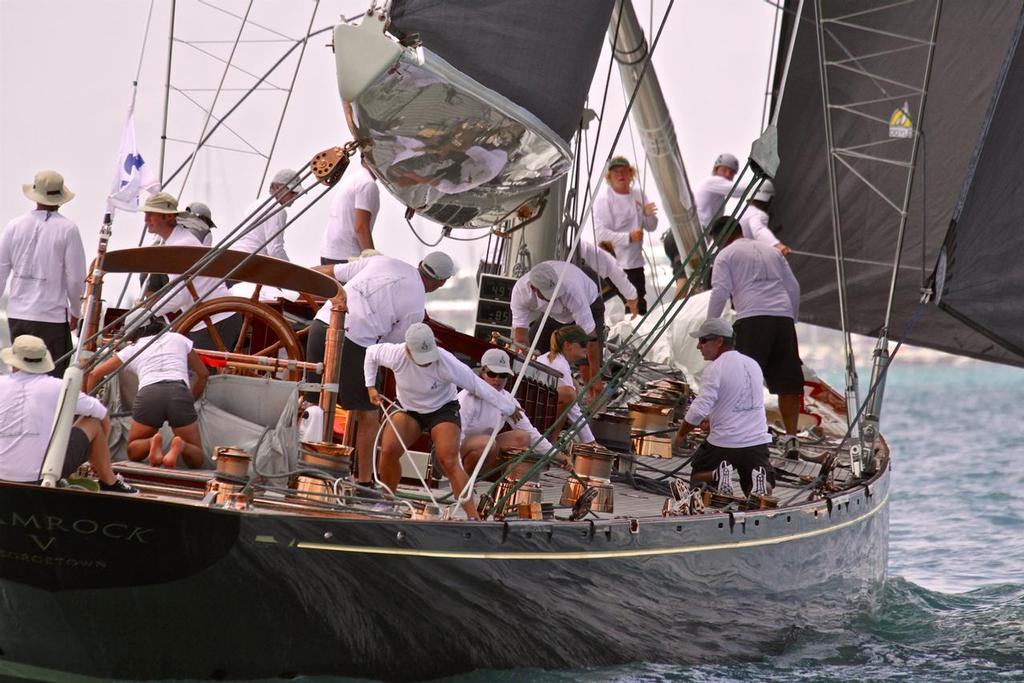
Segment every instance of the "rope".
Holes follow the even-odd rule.
[[[403,454],[407,456],[418,478],[429,496],[432,503],[440,510],[441,505],[434,496],[430,488],[411,455],[408,447],[405,443],[391,417],[392,412],[405,412],[398,403],[380,394],[381,401],[387,404],[382,412],[384,417],[384,422],[382,422],[375,436],[372,449],[372,468],[374,481],[389,493],[392,497],[396,497],[396,492],[389,488],[378,476],[377,459],[378,444],[384,429],[385,425],[390,425],[394,434],[402,448]]]

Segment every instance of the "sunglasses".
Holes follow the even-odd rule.
[[[698,346],[708,343],[708,342],[718,338],[717,336],[705,336],[698,339]]]
[[[499,373],[493,372],[485,368],[484,373],[487,377],[494,378],[506,378],[509,376],[505,373]]]

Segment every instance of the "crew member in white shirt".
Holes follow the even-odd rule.
[[[607,185],[594,200],[593,219],[598,242],[609,241],[614,248],[616,259],[637,291],[639,312],[643,314],[647,312],[643,246],[644,231],[653,232],[658,224],[656,205],[648,201],[641,189],[632,186],[637,172],[626,158],[617,156],[609,160],[606,170]]]
[[[379,368],[388,368],[394,371],[397,397],[402,410],[393,413],[382,435],[379,474],[382,484],[393,492],[398,486],[401,470],[400,459],[403,454],[402,444],[412,445],[425,430],[429,433],[438,459],[452,485],[453,495],[460,496],[470,480],[459,458],[459,447],[461,423],[457,387],[467,390],[492,406],[505,418],[518,412],[518,405],[510,395],[501,393],[486,383],[450,353],[437,347],[433,332],[425,323],[415,323],[405,332],[405,343],[386,343],[373,345],[366,351],[364,378],[369,401],[374,405],[380,405],[381,399],[375,384]],[[470,519],[479,519],[474,499],[471,495],[462,506]]]
[[[763,376],[757,362],[734,349],[734,334],[731,324],[720,318],[708,318],[691,336],[698,339],[698,348],[705,360],[711,362],[703,371],[700,390],[688,410],[675,438],[677,443],[707,419],[710,427],[707,439],[698,447],[693,456],[691,481],[695,484],[702,482],[716,483],[720,492],[731,493],[732,468],[738,471],[743,495],[769,493],[774,479],[768,448],[771,437],[768,431],[762,389]]]
[[[248,226],[244,235],[230,246],[231,250],[253,253],[291,261],[285,249],[284,228],[287,222],[286,207],[290,205],[303,191],[298,173],[290,169],[282,169],[274,176],[269,188],[269,195],[272,199],[262,198],[250,205],[243,215],[243,221]]]
[[[382,255],[360,258],[345,264],[318,266],[316,270],[331,275],[344,285],[343,294],[347,309],[338,378],[333,379],[339,383],[338,404],[344,409],[352,411],[356,430],[355,445],[357,456],[359,484],[368,488],[374,485],[372,474],[373,446],[380,418],[377,406],[369,401],[361,381],[366,349],[371,345],[383,342],[401,342],[409,326],[423,321],[425,314],[425,294],[439,289],[456,271],[451,257],[442,252],[431,252],[416,267],[394,258]],[[326,302],[311,324],[307,340],[306,357],[308,362],[321,362],[324,357],[327,331],[330,319],[331,303]],[[314,404],[319,396],[312,392],[306,394],[306,400]],[[313,373],[310,381],[318,382],[321,378]]]
[[[698,183],[693,192],[695,206],[701,227],[708,227],[717,213],[723,213],[724,203],[727,197],[741,197],[744,191],[743,187],[734,187],[734,179],[739,167],[738,160],[734,155],[727,153],[722,153],[715,160],[711,175]]]
[[[613,285],[625,302],[626,308],[635,318],[639,313],[636,287],[629,280],[627,275],[611,253],[600,247],[590,242],[581,240],[577,247],[582,263],[595,274],[600,282],[607,280]]]
[[[708,307],[708,318],[719,318],[731,296],[736,313],[735,330],[737,351],[754,359],[762,369],[769,391],[777,395],[786,433],[782,446],[787,458],[799,458],[799,445],[797,437],[798,420],[803,393],[803,375],[795,327],[799,312],[800,286],[781,252],[761,241],[743,237],[739,231],[733,230],[725,246],[716,256],[711,280],[712,291]],[[715,229],[728,230],[731,224],[724,221]]]
[[[10,285],[7,315],[11,339],[26,333],[42,338],[53,357],[59,359],[51,374],[60,378],[68,365],[69,359],[59,360],[72,352],[71,330],[76,328],[80,312],[86,273],[85,255],[80,234],[76,225],[57,211],[75,196],[65,185],[63,177],[55,171],[37,172],[32,184],[23,184],[23,194],[37,205],[35,209],[12,220],[0,234],[0,297],[4,292],[10,278]]]
[[[557,329],[551,335],[549,352],[538,357],[536,361],[555,370],[560,376],[557,389],[558,399],[558,414],[560,415],[571,405],[565,419],[555,425],[554,434],[567,425],[578,426],[578,438],[583,443],[593,443],[595,439],[587,421],[583,415],[579,404],[575,403],[579,391],[572,373],[572,368],[578,365],[587,355],[586,346],[591,338],[577,325],[568,325]]]
[[[136,309],[125,319],[126,341],[133,342],[102,362],[91,371],[86,381],[87,390],[91,390],[101,380],[125,364],[137,375],[139,388],[132,406],[132,419],[128,435],[127,454],[132,461],[140,461],[148,455],[150,466],[174,468],[180,456],[189,468],[200,468],[205,461],[194,402],[201,396],[207,382],[208,371],[194,350],[189,338],[168,330],[146,309]],[[163,442],[159,431],[165,422],[171,427],[173,435],[167,454],[163,453]],[[190,381],[189,370],[194,374]]]
[[[320,245],[320,260],[323,265],[344,263],[359,256],[365,249],[375,249],[372,232],[380,207],[380,193],[374,177],[366,167],[365,161],[350,169],[331,202],[328,220]]]
[[[509,429],[497,434],[493,447],[488,453],[480,474],[493,472],[490,478],[494,481],[499,473],[495,471],[501,454],[511,449],[524,449],[531,448],[538,453],[546,453],[552,450],[552,446],[532,424],[516,400],[517,411],[512,417],[504,416],[490,401],[481,398],[471,391],[465,389],[458,393],[462,428],[462,439],[460,450],[464,469],[468,472],[473,471],[482,455],[493,431],[507,425]],[[493,347],[483,354],[480,363],[480,379],[506,397],[515,400],[506,388],[507,381],[514,374],[506,350]]]
[[[591,277],[575,265],[561,261],[545,261],[535,266],[525,275],[519,278],[513,287],[510,304],[512,316],[513,338],[518,345],[528,348],[532,337],[538,334],[539,320],[550,301],[550,313],[544,327],[539,333],[536,350],[543,352],[550,349],[551,334],[558,328],[573,322],[591,336],[587,348],[588,365],[584,374],[585,378],[598,377],[590,389],[590,397],[596,397],[604,387],[599,374],[602,358],[602,345],[604,337],[604,305],[598,286]],[[553,292],[561,274],[563,278],[556,297]]]
[[[162,246],[185,246],[202,247],[200,240],[190,231],[178,224],[178,200],[168,193],[160,192],[151,196],[142,206],[147,230],[162,239]],[[228,311],[211,314],[209,318],[222,344],[217,343],[204,321],[200,321],[187,335],[197,348],[233,350],[241,332],[242,316]],[[176,292],[154,308],[154,313],[161,316],[183,311],[193,306],[195,300],[187,286],[177,286]],[[218,298],[232,296],[227,287],[218,277],[195,276],[193,286],[202,301],[211,301]],[[154,280],[150,279],[146,288],[148,294],[152,289]]]
[[[212,247],[212,230],[216,226],[212,219],[211,209],[203,202],[193,202],[186,207],[184,212],[178,213],[178,224],[191,232],[200,242],[203,246]]]
[[[47,375],[54,367],[53,359],[43,340],[33,335],[20,335],[14,339],[13,346],[0,350],[0,357],[11,369],[11,375],[0,376],[0,480],[20,482],[39,482],[53,422],[58,408],[63,382],[59,379]],[[67,479],[88,459],[98,477],[101,490],[122,493],[138,493],[135,489],[113,472],[107,440],[110,426],[106,408],[98,400],[80,392],[76,402],[76,419],[70,433],[61,476]]]
[[[767,212],[774,194],[774,187],[770,180],[765,180],[753,197],[748,202],[748,207],[740,218],[743,237],[760,241],[779,250],[785,256],[791,252],[790,248],[779,240],[769,226],[769,216]]]

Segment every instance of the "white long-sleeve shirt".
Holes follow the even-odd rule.
[[[275,198],[263,198],[250,205],[243,214],[243,218],[248,217],[247,224],[253,226],[237,241],[230,246],[231,250],[258,254],[291,261],[285,249],[284,234],[283,228],[287,221],[286,211]],[[259,247],[276,233],[278,234],[264,247]],[[254,225],[261,217],[265,217],[262,221]]]
[[[51,323],[64,322],[80,315],[81,299],[84,293],[86,272],[85,255],[79,230],[73,222],[55,211],[33,210],[12,220],[0,234],[0,296],[4,293],[10,278],[10,289],[7,315],[11,318]]]
[[[351,259],[359,256],[362,251],[355,229],[356,209],[370,213],[369,228],[372,232],[380,207],[380,198],[379,189],[373,176],[365,167],[359,164],[358,168],[350,170],[331,202],[327,224],[320,243],[320,256],[336,260]]]
[[[637,292],[635,287],[629,280],[625,272],[610,253],[590,242],[580,241],[578,248],[582,261],[600,277],[609,279],[624,298],[628,300],[637,298]]]
[[[707,227],[715,213],[723,204],[727,196],[736,197],[742,196],[744,188],[738,186],[734,187],[734,181],[721,176],[713,175],[699,182],[693,191],[695,207],[701,226]]]
[[[780,316],[789,317],[796,321],[799,313],[800,287],[785,258],[777,249],[757,240],[740,238],[725,247],[715,259],[712,277],[712,291],[708,307],[708,318],[720,317],[728,300],[731,295],[738,320],[755,316]]]
[[[379,255],[334,265],[334,277],[344,285],[348,311],[345,318],[346,338],[364,347],[381,342],[401,342],[409,325],[423,321],[425,310],[425,291],[422,279],[416,267],[391,257]],[[330,323],[331,304],[328,300],[316,314],[315,318],[326,324]]]
[[[766,212],[752,205],[749,205],[740,220],[740,224],[744,238],[756,240],[773,247],[781,242],[769,228],[769,217]]]
[[[577,323],[587,334],[593,334],[598,323],[603,325],[604,321],[594,321],[590,306],[600,294],[598,287],[592,278],[575,265],[561,261],[547,261],[555,270],[557,276],[565,269],[565,274],[551,308],[550,317],[563,324]],[[540,313],[547,307],[548,301],[539,298],[530,287],[528,273],[518,279],[513,288],[510,304],[513,328],[528,328],[534,313]]]
[[[223,297],[231,296],[231,292],[223,282],[218,278],[204,276],[196,276],[193,280],[193,286],[197,294],[204,302]],[[184,310],[192,306],[196,302],[186,285],[177,288],[174,295],[153,309],[155,315],[164,315]],[[176,226],[164,242],[162,246],[204,246],[197,237],[184,227]],[[230,311],[210,315],[211,322],[215,324],[233,315]],[[206,323],[201,321],[194,326],[194,330],[206,329]]]
[[[705,418],[709,418],[710,432],[707,440],[714,446],[725,448],[740,448],[769,443],[772,439],[768,432],[763,393],[763,373],[755,360],[734,350],[723,353],[704,369],[699,393],[690,406],[684,418],[691,425],[699,425]]]
[[[507,390],[503,389],[499,393],[514,401],[521,412],[520,418],[514,421],[512,417],[503,415],[493,404],[464,389],[457,394],[460,405],[460,415],[462,426],[462,438],[482,434],[488,434],[506,424],[513,429],[521,430],[529,436],[531,445],[534,450],[542,453],[552,450],[552,446],[534,426],[522,411],[521,406]]]
[[[58,403],[63,380],[46,375],[35,374],[19,371],[0,378],[0,480],[27,482],[38,481]],[[76,415],[103,419],[108,411],[99,400],[79,392],[75,411]]]
[[[578,388],[573,377],[569,363],[561,353],[557,353],[552,361],[549,357],[550,354],[542,354],[537,358],[538,362],[551,368],[559,374],[559,386],[567,386],[578,392]],[[596,441],[588,422],[583,417],[579,403],[573,403],[568,412],[565,425],[580,425],[578,432],[579,439],[584,443],[589,443]]]
[[[628,194],[619,194],[606,185],[596,197],[592,213],[597,240],[611,242],[615,250],[615,256],[620,266],[625,269],[644,267],[643,248],[643,241],[630,242],[630,232],[639,227],[649,232],[655,231],[658,223],[658,216],[644,216],[643,207],[649,201],[640,189],[633,187]]]
[[[439,348],[439,359],[423,367],[413,362],[404,343],[385,343],[371,345],[367,350],[364,365],[365,387],[375,386],[378,369],[384,367],[391,369],[395,374],[397,398],[403,409],[419,413],[428,413],[438,410],[447,403],[457,398],[457,387],[468,390],[480,399],[489,403],[504,416],[511,416],[519,406],[509,394],[503,395],[487,384],[468,367],[447,351]]]

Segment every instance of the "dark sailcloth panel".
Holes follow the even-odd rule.
[[[394,0],[391,10],[392,30],[402,34],[419,33],[422,44],[467,75],[531,112],[566,141],[571,139],[577,126],[602,47],[614,0],[410,0]]]
[[[943,5],[923,122],[918,119],[920,99],[905,86],[921,86],[927,51],[893,39],[892,33],[928,40],[936,3],[929,0],[905,3],[857,1],[824,4],[826,16],[849,15],[888,4],[892,9],[855,18],[872,26],[868,31],[831,23],[825,45],[830,60],[847,60],[844,68],[829,68],[831,99],[835,102],[873,102],[856,107],[862,115],[835,110],[832,119],[836,148],[874,143],[843,157],[852,168],[866,177],[897,206],[901,203],[906,181],[905,163],[910,159],[912,138],[900,136],[898,111],[906,100],[911,125],[925,134],[917,158],[900,273],[897,282],[890,337],[900,338],[920,299],[922,284],[928,281],[946,233],[1021,11],[1021,3],[1011,0],[997,2],[947,1]],[[806,1],[779,114],[779,152],[781,160],[772,212],[772,227],[795,252],[788,257],[802,288],[801,321],[838,329],[840,324],[820,76],[813,3]],[[843,164],[836,164],[851,331],[875,336],[883,323],[899,224],[897,212]],[[1024,365],[1024,360],[930,304],[917,320],[906,339],[908,343],[1003,363]],[[853,61],[839,44],[855,47],[857,55],[877,55]],[[792,0],[784,32],[793,30],[793,14],[799,2]],[[886,158],[889,164],[859,158],[861,152]],[[863,76],[860,68],[884,74],[885,80]],[[781,84],[781,69],[776,75],[776,90]]]
[[[966,184],[963,200],[958,208],[945,244],[945,279],[939,300],[941,308],[1024,359],[1024,307],[1020,303],[1024,290],[1024,166],[1021,162],[1021,146],[1024,141],[1024,48],[1021,43],[1023,20],[1018,23],[1013,49],[1008,58],[982,141],[977,152],[973,170]]]

